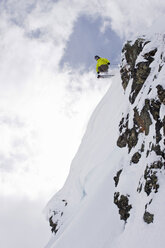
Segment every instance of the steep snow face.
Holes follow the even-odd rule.
[[[76,230],[82,232],[87,231],[84,235],[88,236],[89,230],[87,227],[90,221],[91,226],[90,230],[93,230],[95,236],[95,231],[96,224],[100,230],[101,224],[97,216],[103,220],[102,224],[105,228],[104,218],[100,214],[103,210],[102,204],[107,206],[107,211],[111,213],[111,208],[113,208],[117,217],[119,219],[116,208],[113,203],[114,182],[110,180],[111,176],[106,175],[114,175],[116,170],[119,166],[121,157],[117,155],[122,152],[116,145],[116,141],[118,137],[118,124],[121,118],[121,113],[124,107],[123,102],[126,101],[122,87],[119,72],[113,79],[110,88],[100,103],[95,110],[90,120],[85,134],[82,141],[79,149],[72,163],[68,178],[64,186],[52,199],[48,204],[47,208],[48,212],[48,217],[52,226],[52,231],[57,232],[53,240],[56,240],[56,246],[59,239],[70,229],[70,225],[73,225],[73,219],[79,220],[79,215],[87,215],[80,218],[80,222],[86,219],[86,222],[82,227],[81,231],[76,226]],[[107,188],[107,198],[106,196],[106,192],[98,194],[98,191],[104,190]],[[82,246],[86,245],[87,240],[84,239]],[[109,186],[103,187],[106,180]],[[89,207],[92,210],[89,212],[88,205],[92,205]],[[115,146],[117,150],[113,150]],[[111,193],[111,188],[113,189],[112,194]],[[91,213],[93,217],[89,217]],[[105,202],[103,204],[103,197]]]
[[[142,37],[133,42],[127,42],[123,49],[120,74],[116,73],[115,77],[111,80],[111,84],[110,88],[95,110],[91,118],[79,149],[72,163],[69,175],[63,188],[52,198],[47,207],[47,216],[52,229],[53,235],[46,248],[64,248],[68,247],[77,248],[109,248],[142,247],[149,248],[156,247],[163,248],[165,243],[164,228],[165,222],[164,207],[165,201],[164,197],[165,191],[164,173],[165,161],[165,66],[165,36],[161,34],[157,34],[150,38]]]

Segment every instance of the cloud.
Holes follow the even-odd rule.
[[[160,0],[156,2],[153,0],[149,1],[145,0],[135,1],[136,0],[131,1],[127,0],[122,1],[120,0],[107,0],[103,2],[95,1],[96,5],[92,0],[87,5],[87,11],[89,10],[91,14],[90,15],[96,16],[101,16],[105,20],[107,28],[111,26],[111,27],[117,34],[126,39],[130,39],[133,35],[144,34],[148,28],[152,25],[159,16],[164,14],[165,6],[164,1]]]
[[[46,203],[43,198],[32,200],[25,197],[20,198],[17,196],[12,197],[0,196],[1,207],[0,216],[1,221],[0,224],[0,234],[1,232],[0,246],[4,248],[15,247],[20,247],[29,248],[31,247],[40,248],[45,246],[50,236],[50,229],[47,224],[42,213],[42,209],[43,209]]]
[[[46,0],[48,1],[35,0],[29,1],[25,0],[23,1],[19,0],[15,1],[8,0],[3,2],[2,0],[3,4],[0,11],[4,11],[10,16],[10,20],[15,21],[15,23],[20,23],[20,25],[23,25],[26,31],[42,29],[45,30],[47,37],[59,39],[60,42],[66,40],[73,30],[73,26],[77,18],[81,15],[85,14],[94,18],[102,17],[105,21],[107,28],[109,23],[116,32],[123,36],[140,31],[143,22],[143,28],[146,28],[153,23],[157,17],[164,13],[165,7],[164,1],[160,0],[156,2],[153,0],[149,1],[145,0],[135,1],[136,0],[131,1],[125,0],[124,1],[118,0],[106,0],[103,2],[96,0],[85,1],[81,0],[78,2],[74,0],[68,0],[54,1]],[[21,18],[21,22],[17,21]]]
[[[82,16],[78,18],[78,19],[75,25],[74,30],[67,44],[67,48],[65,49],[65,53],[62,59],[61,64],[63,66],[67,64],[73,69],[71,70],[80,71],[80,67],[82,70],[87,72],[95,69],[96,64],[94,59],[94,55],[98,54],[102,57],[106,57],[110,59],[111,63],[111,67],[118,64],[120,60],[120,56],[123,42],[116,33],[109,28],[104,31],[99,31],[104,28],[104,24],[102,18],[98,18],[94,20],[94,19],[87,16]]]
[[[5,62],[8,57],[7,65],[11,65],[11,74],[14,81],[19,81],[20,76],[17,75],[17,69],[19,66],[19,73],[24,74],[24,81],[29,79],[30,72],[35,74],[37,69],[42,71],[46,67],[51,66],[56,71],[63,56],[71,35],[74,31],[75,24],[79,17],[85,15],[96,20],[102,19],[103,23],[100,30],[106,30],[106,28],[111,28],[119,35],[124,38],[130,38],[130,35],[136,35],[140,33],[150,26],[155,20],[159,16],[164,13],[165,7],[164,1],[159,0],[156,4],[154,0],[148,1],[131,1],[126,0],[122,1],[107,0],[103,2],[98,1],[84,1],[80,0],[79,2],[72,0],[50,1],[33,1],[29,4],[28,0],[20,1],[10,1],[8,0],[3,2],[1,9],[2,20],[0,28],[3,38],[1,41],[1,46],[3,49],[2,58],[7,58],[4,60],[3,69],[5,66]],[[17,51],[17,57],[13,56],[14,52],[12,51]],[[12,68],[14,60],[16,65]],[[5,74],[2,79],[6,79]],[[83,28],[83,22],[80,28]]]
[[[49,0],[2,0],[0,6],[0,89],[0,134],[1,138],[0,149],[0,190],[1,210],[0,214],[1,220],[0,232],[3,238],[2,248],[15,247],[42,247],[40,240],[47,231],[41,222],[40,211],[43,201],[37,199],[37,195],[43,195],[49,197],[62,186],[68,174],[71,161],[76,152],[82,136],[85,131],[88,120],[95,106],[109,86],[109,81],[96,81],[94,72],[95,66],[92,54],[99,46],[100,40],[94,39],[92,35],[104,37],[104,46],[108,38],[112,42],[112,32],[117,34],[122,39],[127,39],[146,30],[165,10],[165,1],[143,0],[136,1],[122,0],[107,0],[103,1],[97,0],[61,0],[57,1]],[[93,69],[86,72],[80,63],[75,72],[72,64],[61,67],[61,62],[68,49],[72,50],[68,56],[68,62],[73,56],[81,56],[78,50],[89,55],[84,54],[83,64],[87,65],[91,57]],[[82,44],[76,48],[73,37],[80,36],[78,41]],[[105,46],[99,48],[106,55],[111,48],[108,42],[107,50],[104,51]],[[83,42],[88,42],[85,51]],[[91,35],[91,39],[86,39],[85,35]],[[26,234],[30,232],[31,240]],[[12,238],[8,239],[9,233]],[[37,200],[32,202],[31,198]]]
[[[6,109],[6,113],[0,111],[0,134],[1,138],[0,149],[0,186],[1,184],[0,190],[0,194],[4,193],[8,194],[10,192],[16,193],[24,191],[23,185],[26,185],[24,179],[32,173],[32,167],[34,172],[34,160],[37,155],[37,148],[35,148],[36,140],[35,134],[28,124],[23,121],[25,120],[10,112],[9,113]],[[21,184],[21,189],[20,187]]]

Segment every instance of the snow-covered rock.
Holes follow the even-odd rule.
[[[165,242],[164,228],[165,222],[164,208],[165,204],[165,94],[165,36],[159,33],[148,37],[143,36],[133,41],[127,42],[123,47],[120,71],[111,79],[111,85],[108,91],[95,110],[91,118],[79,149],[71,165],[70,173],[64,186],[50,201],[47,206],[47,215],[52,229],[53,235],[47,246],[47,248],[124,248],[140,247],[151,248],[159,247],[164,248]]]

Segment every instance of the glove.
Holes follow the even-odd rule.
[[[100,78],[100,75],[98,74],[97,78]]]
[[[97,73],[98,74],[100,74],[99,70]]]
[[[110,62],[106,63],[109,65],[110,65]]]

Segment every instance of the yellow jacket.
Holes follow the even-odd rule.
[[[97,73],[98,71],[98,67],[104,64],[107,64],[111,62],[107,59],[105,58],[99,58],[97,61],[96,68]]]

